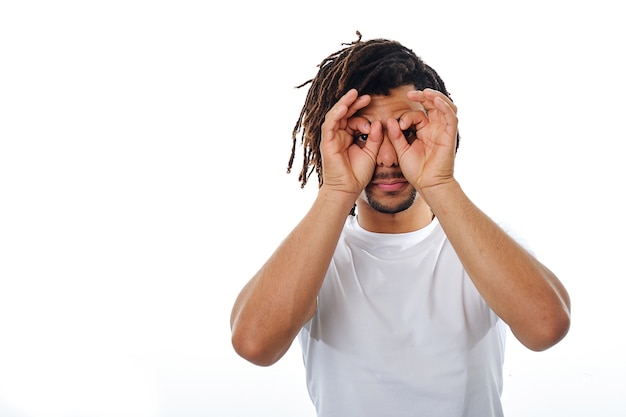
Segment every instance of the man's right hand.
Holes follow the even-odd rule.
[[[372,124],[366,119],[358,116],[354,117],[355,113],[369,104],[372,98],[368,95],[358,96],[357,90],[351,89],[330,109],[321,128],[322,139],[320,148],[322,156],[323,176],[323,188],[330,189],[354,194],[355,200],[371,180],[376,164],[376,156],[382,142],[382,128],[379,121]],[[355,143],[355,136],[362,135],[369,135],[367,140],[362,147]]]

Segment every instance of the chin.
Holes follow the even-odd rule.
[[[417,197],[417,192],[413,189],[408,197],[402,198],[399,196],[388,196],[383,199],[376,198],[372,193],[365,191],[365,201],[375,211],[386,214],[396,214],[404,211],[410,208],[414,204]],[[387,202],[382,200],[392,200]]]

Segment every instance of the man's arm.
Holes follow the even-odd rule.
[[[256,364],[265,366],[273,364],[285,354],[302,326],[311,318],[315,311],[317,297],[345,221],[354,203],[354,197],[326,191],[323,186],[309,211],[268,260],[243,289],[236,300],[231,315],[232,343],[239,355]]]
[[[428,190],[425,197],[444,230],[461,261],[477,289],[495,313],[507,323],[520,342],[530,349],[538,351],[551,347],[563,338],[568,332],[570,321],[570,301],[566,289],[553,273],[524,249],[469,200],[455,180],[439,188]]]
[[[327,114],[322,127],[321,151],[324,162],[324,182],[310,210],[269,259],[242,290],[235,302],[231,316],[232,342],[235,349],[241,356],[258,365],[272,365],[285,354],[302,326],[312,317],[316,309],[316,300],[346,219],[354,205],[356,199],[371,177],[381,139],[370,140],[363,149],[353,143],[353,131],[368,132],[370,127],[366,120],[352,117],[358,110],[366,106],[370,100],[369,96],[358,96],[357,90],[351,90],[339,100]]]
[[[563,338],[569,330],[570,320],[570,301],[567,291],[555,275],[516,242],[470,201],[454,178],[454,161],[457,127],[456,106],[442,93],[430,89],[422,92],[410,92],[409,98],[422,103],[427,111],[428,122],[417,131],[418,140],[409,145],[403,138],[399,129],[416,121],[401,119],[399,127],[390,130],[405,175],[412,182],[438,219],[475,286],[496,314],[504,320],[518,339],[527,347],[533,350],[547,349]]]

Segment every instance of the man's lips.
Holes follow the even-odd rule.
[[[387,191],[396,191],[404,187],[408,182],[404,179],[395,178],[397,179],[382,180],[378,180],[371,183],[376,187],[382,190]]]

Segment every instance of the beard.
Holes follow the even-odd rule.
[[[388,214],[395,214],[403,211],[407,209],[412,206],[415,201],[417,197],[417,193],[416,189],[412,189],[410,194],[407,198],[392,205],[390,204],[384,204],[379,200],[376,199],[371,192],[371,191],[366,188],[365,193],[366,200],[371,208],[381,213]],[[394,193],[391,193],[390,196],[394,196]]]

